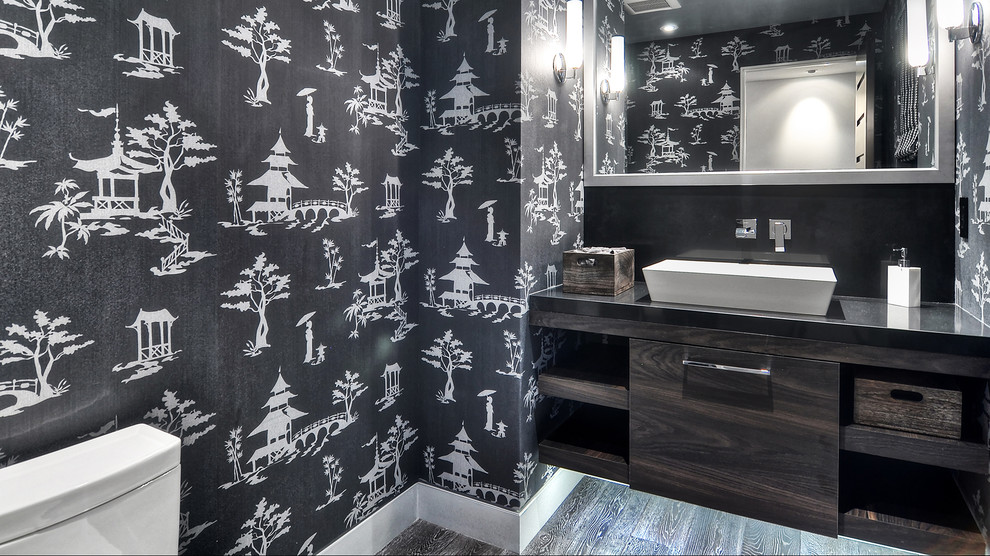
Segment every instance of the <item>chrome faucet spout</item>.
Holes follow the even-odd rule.
[[[790,220],[780,219],[772,219],[770,223],[770,238],[775,240],[775,252],[781,253],[785,252],[784,239],[791,239]]]

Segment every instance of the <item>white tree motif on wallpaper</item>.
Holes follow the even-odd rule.
[[[611,159],[611,153],[606,152],[601,162],[601,166],[599,168],[599,173],[606,174],[614,174],[616,171],[617,163]]]
[[[345,50],[341,40],[341,36],[329,21],[324,20],[323,24],[325,40],[327,41],[327,46],[328,52],[325,59],[327,65],[316,65],[317,68],[335,75],[340,76],[346,74],[346,72],[338,69],[337,66]]]
[[[18,59],[25,57],[64,59],[68,58],[70,54],[65,45],[53,46],[50,37],[56,25],[62,23],[96,22],[95,18],[78,15],[86,8],[69,0],[3,0],[3,4],[31,11],[35,28],[26,27],[13,22],[0,19],[0,35],[15,40],[16,48],[0,48],[0,55]]]
[[[435,448],[432,446],[427,446],[424,451],[424,466],[426,467],[428,474],[427,479],[430,484],[435,482],[434,476],[435,464]],[[0,455],[2,455],[1,451]]]
[[[332,187],[334,191],[338,191],[344,193],[345,203],[345,212],[337,217],[334,221],[355,217],[358,213],[352,204],[354,196],[369,189],[366,187],[359,187],[365,183],[359,179],[360,170],[351,166],[350,162],[347,162],[344,169],[336,168],[332,181]]]
[[[384,21],[380,22],[381,26],[390,29],[397,29],[402,27],[403,23],[401,15],[401,5],[403,0],[386,0],[386,10],[384,13],[380,11],[375,14]]]
[[[809,45],[803,50],[813,54],[820,59],[825,55],[825,52],[831,49],[831,40],[827,38],[823,38],[819,36],[811,41]]]
[[[239,459],[243,457],[243,440],[242,433],[243,429],[240,425],[231,430],[227,440],[225,440],[224,445],[227,462],[233,464],[233,484],[241,481],[244,476]]]
[[[227,202],[231,204],[233,212],[231,226],[241,226],[245,224],[242,216],[240,203],[244,201],[242,189],[243,183],[241,170],[230,170],[228,177],[224,182]]]
[[[442,157],[436,159],[433,167],[423,174],[427,179],[423,183],[439,190],[446,192],[447,196],[444,210],[437,213],[437,220],[444,223],[456,219],[454,212],[455,207],[454,190],[458,185],[469,185],[473,183],[473,166],[463,164],[464,160],[461,156],[454,155],[453,148],[448,148]]]
[[[200,524],[196,526],[190,526],[190,512],[180,512],[178,554],[183,555],[191,542],[208,527],[216,523],[216,521],[211,521]],[[191,489],[186,481],[182,481],[180,488],[180,507],[191,493]]]
[[[447,19],[445,25],[444,30],[438,33],[437,38],[438,42],[448,42],[452,38],[456,36],[455,29],[454,7],[460,0],[441,0],[431,3],[426,3],[422,4],[423,7],[438,10],[447,10]]]
[[[257,506],[254,515],[243,524],[241,528],[243,532],[227,555],[233,555],[245,551],[262,556],[267,555],[272,543],[276,540],[289,532],[291,528],[290,524],[291,508],[287,508],[279,513],[280,505],[273,503],[269,505],[267,499],[263,497]]]
[[[755,46],[751,45],[737,36],[736,36],[725,45],[721,47],[721,52],[723,56],[728,56],[732,58],[732,71],[736,72],[740,72],[739,58],[743,56],[751,54],[755,51]]]
[[[74,180],[65,179],[56,183],[55,193],[63,197],[44,205],[33,208],[30,213],[40,213],[35,223],[35,227],[43,222],[46,230],[57,220],[61,231],[61,243],[56,246],[51,246],[42,256],[47,257],[57,256],[61,259],[69,259],[69,254],[65,243],[73,234],[76,239],[87,243],[92,232],[100,227],[95,223],[83,224],[81,216],[83,209],[92,207],[92,203],[82,200],[89,192],[83,192],[73,193],[79,187]]]
[[[259,355],[264,348],[271,347],[267,340],[269,328],[266,316],[266,310],[271,302],[288,298],[290,294],[289,289],[290,276],[275,274],[279,269],[278,265],[268,263],[266,254],[262,253],[257,256],[253,265],[242,270],[239,274],[245,278],[236,283],[233,289],[221,293],[226,297],[231,298],[247,297],[248,299],[234,303],[223,303],[221,307],[244,312],[249,311],[258,314],[259,322],[256,332],[255,341],[247,341],[247,347],[244,351],[246,355],[253,357]]]
[[[453,337],[452,330],[447,330],[441,338],[434,339],[434,343],[429,349],[421,351],[427,356],[420,359],[433,367],[445,373],[446,381],[443,389],[437,392],[437,398],[440,403],[445,404],[456,401],[453,396],[454,390],[453,371],[458,370],[471,370],[472,352],[462,349],[463,343],[459,340]]]
[[[22,129],[30,126],[22,116],[13,117],[18,108],[18,101],[7,97],[1,89],[0,92],[0,125],[0,134],[7,134],[3,139],[3,143],[0,149],[0,169],[7,169],[16,170],[36,161],[31,160],[21,161],[6,159],[5,156],[8,148],[12,141],[18,141],[23,138],[23,133]],[[2,20],[0,20],[0,25],[2,25]]]
[[[138,31],[137,57],[128,57],[123,54],[115,54],[114,60],[137,65],[136,69],[123,72],[124,75],[148,79],[158,79],[164,77],[164,74],[177,74],[182,67],[174,64],[174,39],[179,34],[168,19],[150,15],[143,8],[139,15],[133,20],[127,20],[136,26]]]
[[[735,125],[725,133],[720,136],[721,144],[732,145],[732,155],[731,160],[735,161],[739,161],[739,151],[740,129],[738,125]]]
[[[521,486],[520,494],[523,501],[528,498],[529,486],[529,482],[531,477],[537,468],[538,462],[533,459],[533,454],[525,451],[523,461],[517,462],[516,466],[513,472],[513,481]]]
[[[982,112],[987,104],[986,87],[987,80],[985,71],[987,58],[990,57],[990,50],[982,41],[979,47],[973,47],[971,55],[973,59],[971,66],[980,77],[981,81],[980,94],[978,98],[977,105],[978,110]],[[962,98],[957,93],[957,99]]]
[[[195,402],[191,400],[180,400],[175,391],[165,390],[162,399],[163,406],[154,408],[144,415],[144,419],[149,420],[150,424],[168,433],[180,437],[183,446],[190,446],[205,435],[215,428],[216,424],[207,424],[217,413],[205,414],[196,409],[191,409]]]
[[[537,403],[542,397],[539,393],[537,379],[534,377],[530,377],[527,390],[523,398],[523,404],[528,409],[527,422],[533,421],[535,407]]]
[[[976,273],[971,280],[973,288],[970,290],[980,308],[980,321],[986,325],[985,314],[985,306],[990,300],[990,271],[985,261],[985,252],[981,252],[980,260],[976,267]]]
[[[274,61],[288,63],[292,60],[288,55],[291,48],[291,41],[279,36],[280,27],[273,21],[268,20],[267,7],[259,7],[254,15],[248,14],[241,17],[245,24],[238,25],[232,29],[221,29],[234,40],[245,44],[236,44],[226,39],[221,42],[244,57],[252,60],[258,65],[260,73],[255,88],[248,90],[244,97],[251,106],[259,107],[263,104],[270,104],[268,93],[270,85],[267,69],[268,63]]]
[[[339,289],[346,281],[337,281],[336,277],[342,266],[343,258],[340,254],[340,248],[330,238],[323,238],[322,242],[323,246],[323,257],[327,260],[328,270],[325,276],[326,284],[316,286],[315,289],[319,290],[328,289]]]
[[[536,82],[532,75],[525,71],[520,74],[520,78],[516,83],[515,92],[519,95],[520,99],[521,114],[520,121],[532,121],[532,113],[530,109],[530,105],[538,96]]]
[[[349,131],[355,134],[360,134],[361,127],[366,127],[370,124],[378,125],[382,124],[375,114],[371,110],[371,101],[368,96],[364,93],[362,86],[356,86],[353,91],[355,96],[345,101],[345,107],[348,113],[354,115],[355,119],[355,123],[349,127]]]
[[[350,527],[362,521],[372,513],[381,501],[402,489],[407,479],[400,469],[400,458],[417,440],[416,434],[418,430],[410,427],[409,422],[402,419],[401,415],[396,415],[394,423],[388,430],[385,442],[379,443],[378,434],[374,435],[363,447],[374,446],[375,458],[371,469],[364,475],[360,477],[360,483],[368,483],[368,493],[360,492],[356,493],[353,499],[354,505],[351,511],[345,518],[345,524]],[[386,475],[390,468],[394,468],[393,472],[394,482],[391,486]]]
[[[340,403],[344,403],[344,408],[342,428],[354,422],[357,418],[357,413],[353,411],[353,404],[354,400],[369,388],[359,381],[359,375],[346,370],[344,379],[335,381],[335,388],[332,392],[332,396],[333,404],[336,405]]]
[[[393,469],[393,477],[396,485],[403,485],[407,482],[407,477],[402,471],[401,467],[398,463],[403,455],[407,452],[418,439],[416,433],[419,431],[410,427],[409,421],[402,419],[401,415],[397,414],[394,421],[393,425],[389,427],[386,439],[382,445],[382,452],[389,457],[382,462],[388,464],[394,462]]]
[[[506,171],[508,178],[498,178],[498,182],[509,182],[522,183],[521,171],[522,161],[522,155],[519,143],[516,139],[510,138],[504,138],[505,151],[509,158],[509,165]]]
[[[0,417],[19,414],[26,408],[51,398],[60,396],[68,390],[69,384],[64,378],[54,387],[49,381],[55,362],[80,350],[94,343],[93,340],[79,341],[83,334],[70,334],[61,328],[71,323],[70,318],[63,316],[49,318],[47,312],[37,310],[32,318],[38,330],[29,330],[26,326],[19,324],[12,324],[6,327],[7,336],[23,338],[27,342],[23,343],[14,339],[0,340],[0,365],[4,366],[11,363],[23,361],[32,361],[36,379],[13,379],[0,382],[0,397],[8,396],[14,398],[14,404],[6,403],[0,411]]]
[[[496,370],[497,373],[511,376],[520,380],[523,374],[522,368],[523,352],[523,347],[522,343],[514,333],[508,330],[503,330],[503,334],[504,344],[508,351],[508,360],[505,361],[505,367]]]
[[[133,381],[156,373],[162,369],[162,363],[171,361],[176,359],[181,350],[173,350],[172,326],[177,319],[166,309],[154,311],[146,311],[140,309],[134,323],[127,326],[137,332],[137,355],[136,359],[126,363],[121,363],[114,366],[112,372],[128,371],[130,375],[122,379],[122,383]]]
[[[572,90],[568,96],[569,105],[574,112],[576,119],[574,135],[575,141],[581,141],[582,137],[582,117],[584,109],[584,92],[583,85],[580,80],[576,81]]]
[[[343,474],[343,468],[339,459],[332,455],[327,455],[322,458],[324,474],[327,478],[329,483],[329,487],[326,491],[327,500],[316,508],[317,511],[322,509],[342,498],[346,490],[336,491],[339,485]]]
[[[173,181],[174,172],[189,167],[216,160],[216,156],[192,156],[192,152],[203,152],[213,150],[217,146],[205,142],[201,136],[192,131],[197,126],[193,121],[181,118],[176,106],[166,100],[161,113],[149,114],[144,119],[152,124],[144,129],[127,127],[128,144],[138,148],[127,153],[133,158],[149,160],[154,171],[163,171],[163,177],[159,192],[162,203],[160,210],[164,213],[178,213],[180,208]]]
[[[352,295],[353,303],[344,310],[345,320],[354,322],[354,327],[348,337],[352,339],[359,337],[359,327],[366,327],[368,322],[380,319],[382,315],[371,308],[371,302],[366,294],[359,289],[354,291]]]

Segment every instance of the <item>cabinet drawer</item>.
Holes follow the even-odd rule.
[[[630,486],[638,490],[833,537],[838,530],[838,411],[839,379],[838,364],[638,340],[630,340]]]

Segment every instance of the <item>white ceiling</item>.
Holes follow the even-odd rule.
[[[626,39],[627,43],[705,34],[742,29],[766,27],[772,24],[780,24],[821,19],[836,19],[851,15],[879,12],[887,0],[680,0],[681,8],[632,16],[626,11]],[[668,23],[675,23],[679,28],[673,33],[663,33],[659,28]]]

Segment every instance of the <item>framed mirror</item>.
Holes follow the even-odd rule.
[[[907,65],[904,35],[907,0],[584,0],[585,186],[667,185],[856,184],[952,183],[954,176],[954,48],[946,31],[936,26],[933,0],[926,0],[930,62],[919,69]],[[611,36],[624,35],[625,88],[617,94],[613,85],[608,100],[600,91],[610,76]],[[826,153],[836,160],[825,163]]]

